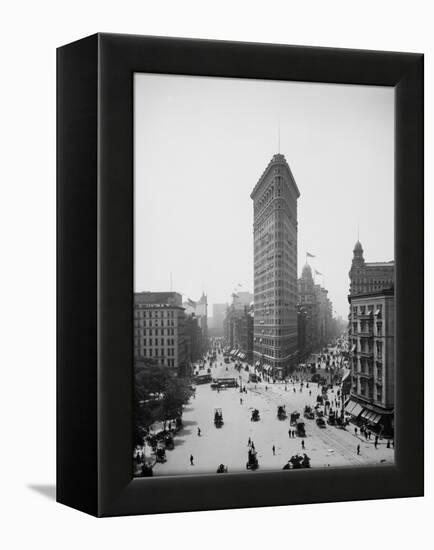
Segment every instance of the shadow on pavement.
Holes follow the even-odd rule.
[[[183,427],[190,426],[198,425],[197,424],[197,422],[193,420],[183,420]]]

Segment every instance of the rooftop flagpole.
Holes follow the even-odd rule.
[[[280,118],[278,121],[278,152],[280,155]]]

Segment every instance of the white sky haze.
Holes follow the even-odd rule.
[[[210,304],[230,301],[230,295],[238,284],[242,290],[253,291],[253,208],[250,193],[273,155],[278,152],[278,128],[280,124],[280,152],[285,155],[301,194],[298,203],[298,273],[302,270],[307,250],[316,256],[309,263],[325,276],[316,279],[327,288],[336,313],[346,317],[348,310],[349,271],[358,227],[366,261],[385,261],[394,259],[394,88],[144,74],[136,74],[134,83],[135,121],[135,290],[165,291],[170,289],[170,276],[172,272],[172,289],[196,300],[205,290]]]

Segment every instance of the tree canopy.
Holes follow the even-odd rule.
[[[154,422],[171,420],[181,416],[183,407],[190,399],[192,392],[187,379],[178,377],[167,367],[159,366],[152,359],[136,360],[134,367],[134,392],[135,396],[134,411],[134,445],[143,445],[143,438],[145,433]]]

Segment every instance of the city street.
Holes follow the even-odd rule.
[[[197,386],[196,395],[184,409],[183,418],[184,427],[175,437],[175,448],[166,452],[167,462],[154,464],[154,475],[168,475],[214,473],[220,463],[227,466],[229,472],[250,472],[246,467],[249,436],[253,441],[258,455],[259,471],[281,470],[293,454],[305,452],[311,459],[311,468],[375,465],[393,463],[394,450],[386,447],[386,440],[380,440],[376,450],[373,439],[366,441],[364,437],[356,436],[352,423],[345,430],[329,425],[324,429],[319,428],[313,420],[303,419],[303,410],[305,405],[315,406],[319,388],[311,382],[308,389],[304,386],[300,392],[300,383],[288,384],[286,392],[284,383],[248,383],[248,372],[242,370],[240,374],[234,367],[234,363],[224,364],[223,357],[219,354],[216,365],[212,369],[212,377],[236,377],[247,389],[247,393],[240,393],[239,388],[229,388],[218,392],[206,384]],[[301,437],[289,437],[288,432],[290,428],[289,416],[292,411],[299,411],[306,428],[305,447],[303,452]],[[220,429],[214,426],[214,408],[222,408],[224,424]],[[278,405],[286,405],[287,420],[277,420],[277,409]],[[260,422],[251,422],[251,412],[256,407],[260,413]],[[328,399],[333,402],[338,388],[328,391]],[[190,455],[194,456],[194,465],[190,465]],[[357,455],[357,445],[360,445],[360,455]],[[202,431],[199,437],[198,428]]]

